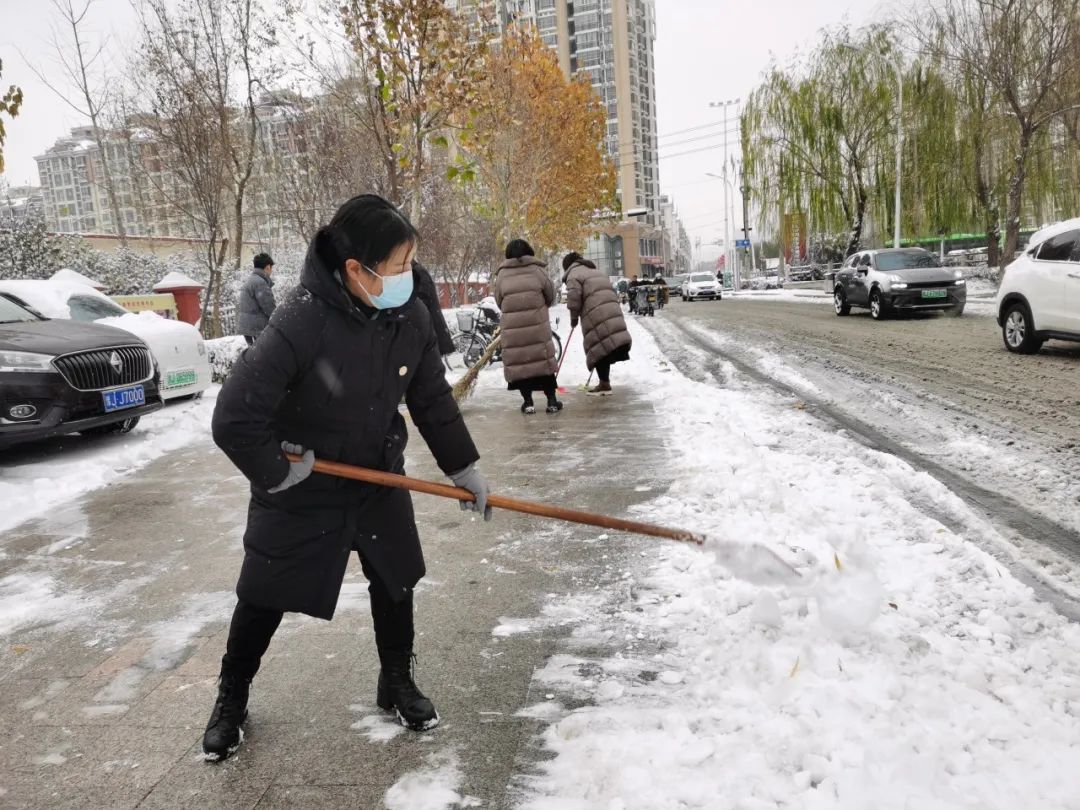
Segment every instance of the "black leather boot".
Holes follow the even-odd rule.
[[[214,762],[222,761],[235,752],[243,741],[243,731],[241,727],[247,717],[247,706],[251,681],[230,673],[223,672],[220,677],[218,695],[203,738],[203,749],[206,760]]]
[[[377,692],[377,704],[381,709],[395,711],[399,722],[408,729],[419,732],[433,729],[439,724],[439,717],[431,701],[420,692],[414,681],[414,666],[415,656],[408,652],[380,652],[381,667]]]

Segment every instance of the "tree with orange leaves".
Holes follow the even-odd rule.
[[[539,250],[550,251],[580,246],[592,230],[595,212],[615,207],[616,168],[604,149],[606,121],[601,101],[584,75],[567,81],[554,54],[530,29],[509,29],[489,56],[488,69],[480,86],[471,121],[459,140],[460,154],[450,174],[465,180],[479,212],[492,223],[501,244],[513,237],[525,237]]]

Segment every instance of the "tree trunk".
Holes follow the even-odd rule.
[[[857,194],[855,214],[851,221],[851,229],[848,244],[845,253],[845,257],[849,256],[858,250],[860,245],[864,224],[867,199],[865,190],[860,190]]]
[[[1033,137],[1030,127],[1025,125],[1022,129],[1014,164],[1013,174],[1009,183],[1007,203],[1005,241],[1003,254],[1000,258],[1000,264],[1002,268],[1012,261],[1018,248],[1022,199],[1026,174],[1026,164]]]

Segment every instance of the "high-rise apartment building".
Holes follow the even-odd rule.
[[[534,25],[544,43],[555,50],[565,75],[587,74],[606,111],[606,146],[618,169],[617,189],[625,219],[600,226],[603,232],[591,241],[586,252],[612,275],[651,274],[664,264],[660,194],[654,44],[656,33],[655,0],[446,0],[452,8],[484,3],[503,26],[516,22]],[[628,220],[626,213],[643,209],[646,213]]]

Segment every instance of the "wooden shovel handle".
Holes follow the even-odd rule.
[[[622,519],[494,494],[488,496],[488,505],[500,509],[614,530],[664,538],[701,545],[705,542],[704,536],[692,532]],[[336,462],[316,460],[314,466],[316,472],[377,485],[408,490],[437,496],[458,501],[475,502],[475,496],[467,490],[448,485]],[[300,461],[299,455],[286,454],[289,461]]]

